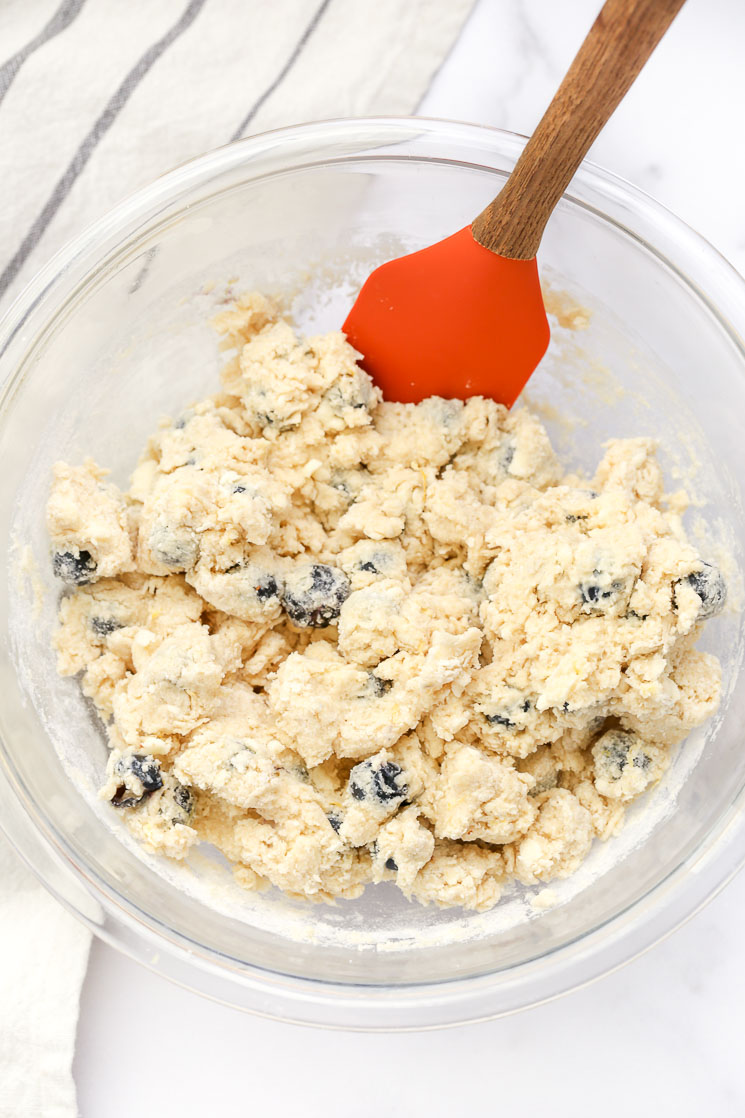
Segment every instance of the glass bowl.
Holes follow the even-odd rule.
[[[545,891],[516,888],[490,913],[440,910],[406,902],[390,884],[369,888],[361,900],[330,906],[240,892],[221,860],[201,850],[184,866],[142,855],[111,806],[96,799],[106,754],[100,727],[74,680],[58,678],[50,645],[59,590],[51,576],[44,516],[52,462],[94,456],[122,483],[160,415],[172,414],[215,388],[219,357],[209,317],[234,290],[282,291],[302,331],[338,328],[359,282],[380,260],[433,241],[465,225],[497,191],[522,150],[523,138],[491,129],[424,119],[338,120],[272,132],[222,148],[180,167],[117,207],[53,259],[21,295],[0,325],[0,517],[10,550],[1,592],[0,820],[9,838],[48,888],[103,939],[174,980],[232,1005],[293,1021],[353,1028],[422,1028],[494,1017],[552,997],[618,966],[674,928],[728,880],[745,856],[743,817],[745,687],[736,688],[743,654],[742,614],[735,608],[709,625],[702,645],[721,656],[725,690],[719,714],[683,744],[662,784],[631,810],[622,835],[596,847],[578,874]],[[539,259],[554,313],[552,347],[529,386],[529,402],[543,415],[564,462],[591,470],[609,436],[652,434],[661,440],[663,465],[673,487],[685,486],[696,503],[688,523],[703,552],[725,566],[735,607],[745,532],[741,480],[745,475],[745,352],[745,283],[710,246],[654,202],[614,176],[588,164],[580,170],[549,224]],[[567,315],[572,302],[588,309],[586,329]]]

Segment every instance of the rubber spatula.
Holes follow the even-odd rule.
[[[499,194],[469,226],[432,246],[382,265],[366,280],[343,328],[351,344],[363,354],[363,365],[391,401],[416,402],[432,395],[447,397],[488,396],[511,407],[543,355],[549,342],[549,327],[543,303],[535,258],[547,221],[587,151],[631,85],[685,0],[607,0],[548,108]]]

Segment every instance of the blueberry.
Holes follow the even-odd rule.
[[[114,766],[114,773],[122,779],[111,799],[113,805],[119,807],[134,807],[143,801],[149,794],[163,787],[163,782],[159,762],[150,755],[132,753],[121,756]]]
[[[635,767],[646,771],[651,763],[650,758],[641,750],[641,741],[633,734],[622,730],[614,729],[606,732],[598,739],[592,751],[595,764],[596,776],[604,781],[613,782],[620,780],[629,762]]]
[[[351,489],[348,477],[343,473],[336,471],[331,476],[329,480],[329,485],[342,495],[346,499],[349,504],[354,500],[354,494]]]
[[[278,596],[281,588],[277,578],[272,574],[251,563],[237,563],[225,570],[224,575],[242,574],[244,582],[248,583],[246,589],[252,589],[259,601],[264,602]]]
[[[491,725],[500,727],[511,730],[516,728],[520,722],[524,725],[525,720],[515,716],[518,712],[527,713],[531,708],[531,703],[530,699],[526,698],[517,704],[513,702],[507,706],[495,711],[485,713],[486,721]]]
[[[392,857],[388,857],[385,862],[385,868],[389,870],[394,872],[398,871],[398,865]]]
[[[726,604],[727,596],[727,587],[720,570],[715,566],[703,561],[701,570],[689,574],[684,581],[694,590],[700,599],[701,603],[698,616],[698,620],[706,620],[720,613]]]
[[[596,584],[590,583],[584,583],[580,585],[580,592],[584,603],[593,604],[606,600],[612,596],[611,590],[602,588]]]
[[[245,559],[228,567],[223,571],[213,572],[197,567],[194,573],[187,576],[190,582],[201,596],[212,605],[245,621],[260,622],[267,619],[276,620],[281,613],[282,578],[275,570],[274,557],[263,549],[259,549],[255,558]]]
[[[373,390],[368,377],[360,370],[356,370],[351,374],[342,375],[327,391],[324,397],[335,413],[340,414],[348,407],[356,410],[369,407],[373,399]]]
[[[178,783],[173,790],[173,798],[176,806],[188,816],[192,813],[194,805],[193,798],[188,788]]]
[[[130,766],[131,770],[140,780],[147,791],[153,791],[163,786],[159,763],[152,756],[133,754],[131,757],[131,762]]]
[[[325,628],[338,617],[342,606],[351,592],[351,586],[345,574],[334,567],[320,564],[313,564],[289,576],[282,595],[282,604],[291,621],[299,627]]]
[[[487,722],[491,725],[498,725],[510,729],[515,728],[516,723],[508,718],[505,714],[487,714],[486,717]]]
[[[608,780],[619,780],[627,763],[632,743],[631,736],[618,732],[611,732],[602,736],[599,743],[597,767],[601,771],[604,778]]]
[[[364,540],[355,545],[354,570],[375,576],[392,577],[402,577],[405,573],[405,560],[399,544]]]
[[[398,798],[403,799],[409,791],[405,781],[400,789],[397,781],[402,772],[401,767],[394,762],[386,762],[373,772],[373,784],[377,798],[384,802]]]
[[[155,559],[166,566],[184,570],[191,569],[197,561],[199,549],[198,539],[194,531],[186,526],[170,526],[161,524],[154,527],[151,533],[149,543],[152,554]]]
[[[381,679],[372,672],[368,674],[367,688],[366,686],[367,697],[379,698],[386,694],[392,688],[392,680]]]
[[[408,787],[402,776],[402,768],[394,761],[386,761],[376,766],[370,759],[359,764],[352,769],[349,779],[349,791],[356,800],[366,800],[379,805],[387,805],[404,801],[408,792]]]
[[[528,795],[534,797],[554,788],[558,785],[559,772],[555,770],[550,772],[544,773],[536,777],[536,781],[532,788],[529,790]]]
[[[241,494],[247,491],[245,486],[239,485],[235,485],[232,490],[233,494]]]
[[[135,807],[146,797],[142,796],[131,796],[127,795],[127,789],[125,785],[120,785],[116,790],[110,801],[115,807]]]
[[[508,443],[501,452],[500,457],[500,464],[503,471],[507,473],[514,459],[516,448],[514,443]]]
[[[619,735],[616,739],[611,742],[604,745],[603,754],[606,769],[618,774],[619,778],[628,761],[628,755],[630,744],[626,744],[621,740]]]
[[[264,601],[276,597],[279,592],[279,586],[275,577],[270,574],[259,574],[256,578],[256,584],[255,586],[256,594],[260,601]]]
[[[595,569],[592,579],[585,580],[578,587],[583,606],[589,606],[601,611],[605,605],[613,601],[623,589],[624,585],[623,581],[615,580],[609,583],[600,578],[601,572]]]
[[[427,398],[418,405],[420,412],[428,416],[433,423],[445,429],[452,429],[461,418],[463,406],[462,401],[454,399],[435,396]]]
[[[165,785],[159,796],[157,808],[158,812],[162,817],[173,825],[189,825],[191,816],[194,809],[194,801],[191,791],[176,780],[171,774],[167,774]]]
[[[90,618],[90,627],[97,636],[102,637],[106,637],[115,631],[124,627],[121,623],[112,618],[96,617]]]
[[[86,550],[79,550],[77,554],[73,552],[55,552],[53,556],[53,570],[55,575],[68,584],[84,585],[90,582],[95,575],[97,565],[90,553]]]
[[[338,834],[342,824],[342,818],[337,815],[333,814],[329,814],[327,817],[329,823],[333,830]]]

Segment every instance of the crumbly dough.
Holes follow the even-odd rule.
[[[666,499],[652,439],[613,440],[591,480],[563,475],[541,423],[525,409],[511,413],[488,399],[426,400],[417,406],[383,402],[340,332],[300,342],[269,300],[251,294],[216,319],[227,356],[220,392],[159,426],[122,494],[94,462],[57,466],[47,512],[55,572],[70,588],[61,599],[56,644],[61,674],[77,676],[105,723],[111,749],[104,795],[147,848],[180,859],[198,840],[213,843],[233,863],[237,880],[248,889],[276,886],[290,894],[318,900],[359,896],[367,883],[391,880],[418,902],[489,909],[511,878],[531,885],[573,873],[594,843],[618,832],[627,804],[659,778],[674,746],[716,709],[720,683],[719,663],[694,647],[702,622],[723,608],[726,590],[720,574],[685,540],[678,502]]]

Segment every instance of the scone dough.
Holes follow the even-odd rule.
[[[659,778],[674,746],[716,709],[720,684],[719,663],[694,647],[702,622],[723,608],[726,591],[720,574],[686,540],[676,503],[666,500],[653,442],[644,438],[611,441],[593,479],[564,475],[541,423],[526,409],[511,413],[493,401],[428,399],[416,406],[384,402],[340,332],[300,342],[269,300],[251,294],[216,319],[228,355],[220,392],[159,426],[122,494],[95,462],[57,466],[47,512],[55,572],[67,585],[55,638],[61,674],[76,675],[101,714],[111,749],[104,795],[148,849],[181,859],[197,841],[212,843],[233,863],[237,880],[250,890],[272,886],[315,901],[358,896],[367,883],[393,879],[408,898],[487,910],[511,878],[531,885],[573,873],[594,842],[617,832],[627,804]]]

